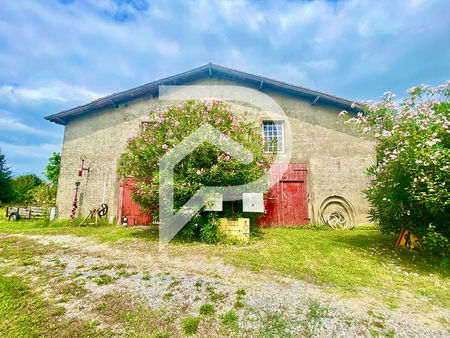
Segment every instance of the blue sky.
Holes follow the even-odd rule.
[[[0,3],[0,147],[15,175],[30,172],[41,173],[52,153],[61,150],[64,128],[44,120],[44,116],[84,103],[103,95],[123,90],[211,62],[249,72],[294,83],[355,100],[376,99],[388,90],[403,96],[406,89],[420,83],[438,85],[450,80],[450,1],[423,0],[401,1],[390,0],[344,1],[195,1],[97,0],[33,1],[13,0]]]

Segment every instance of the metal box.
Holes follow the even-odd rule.
[[[261,193],[243,193],[243,211],[246,212],[252,212],[263,213],[265,212],[263,198],[263,194]]]
[[[215,193],[210,195],[205,198],[205,211],[222,211],[223,209],[222,202],[223,204],[223,199],[222,194],[218,193]]]

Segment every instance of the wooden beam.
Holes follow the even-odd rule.
[[[66,125],[67,123],[63,118],[59,117],[55,117],[56,120],[60,122],[60,124]]]
[[[111,99],[109,100],[112,105],[116,108],[120,107],[119,106],[118,102],[117,104],[113,99]]]

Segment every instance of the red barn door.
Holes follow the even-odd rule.
[[[273,176],[281,171],[285,171],[281,179],[277,180],[270,190],[264,197],[264,202],[266,213],[258,221],[259,226],[283,226],[304,225],[309,223],[308,213],[306,183],[306,164],[273,164]],[[272,177],[272,183],[274,178]]]
[[[138,204],[132,199],[131,194],[134,188],[135,184],[135,180],[132,178],[128,178],[120,182],[119,190],[118,217],[117,217],[119,224],[123,224],[124,217],[126,217],[128,226],[139,225],[147,225],[151,223],[152,218],[149,212],[146,213],[142,211],[140,205]]]

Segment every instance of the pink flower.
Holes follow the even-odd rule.
[[[408,89],[407,88],[407,92],[410,94],[411,94],[415,91],[417,87],[412,87]]]
[[[162,146],[163,149],[167,149],[168,147],[168,145],[164,144]]]
[[[228,135],[220,134],[219,139],[221,140],[228,141],[230,138],[230,136]]]
[[[202,173],[200,170],[197,170],[196,174],[199,175]]]

